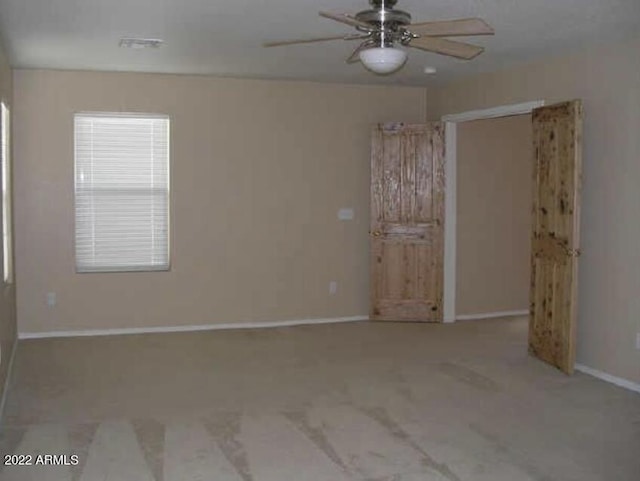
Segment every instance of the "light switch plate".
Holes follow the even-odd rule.
[[[338,212],[338,219],[341,220],[353,220],[354,218],[354,209],[352,208],[340,208]]]
[[[48,292],[46,296],[46,300],[48,308],[49,307],[53,307],[55,306],[57,301],[55,292]]]

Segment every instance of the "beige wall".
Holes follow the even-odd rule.
[[[532,128],[530,114],[510,117],[465,122],[457,125],[457,204],[456,315],[464,315],[523,310],[527,310],[529,304],[530,238],[532,187]]]
[[[550,59],[495,73],[477,75],[442,87],[429,89],[429,116],[435,119],[446,114],[540,99],[550,102],[579,98],[584,100],[584,162],[582,236],[582,252],[579,281],[578,363],[640,383],[640,350],[635,349],[636,332],[640,332],[640,222],[638,216],[640,205],[640,50],[640,38],[625,43],[578,54]]]
[[[15,78],[16,213],[20,220],[16,227],[19,331],[28,332],[206,324],[366,315],[368,311],[368,212],[370,126],[376,122],[398,120],[417,123],[425,119],[425,89],[416,88],[375,87],[228,79],[194,76],[16,70]],[[80,111],[134,111],[170,114],[172,122],[172,271],[163,273],[74,274],[73,144],[72,113]],[[341,223],[336,216],[340,207],[354,207],[356,220]],[[56,292],[58,305],[50,309],[46,304],[46,292]],[[338,281],[338,294],[329,296],[329,281]]]
[[[3,250],[0,243],[0,281],[2,293],[0,298],[0,397],[2,396],[12,351],[14,346],[16,335],[15,283],[7,284],[2,281]],[[0,45],[0,101],[4,102],[12,112],[12,73],[8,60]],[[0,211],[1,213],[2,199],[0,195]]]

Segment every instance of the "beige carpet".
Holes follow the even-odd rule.
[[[345,480],[380,481],[457,480],[482,481],[640,481],[640,396],[579,373],[569,378],[526,354],[526,320],[501,319],[442,325],[364,323],[275,329],[20,341],[0,438],[2,453],[78,455],[77,466],[3,467],[0,480],[79,481],[340,481]]]

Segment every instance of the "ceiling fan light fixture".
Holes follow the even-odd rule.
[[[407,59],[407,52],[399,48],[393,47],[375,47],[362,50],[358,55],[363,65],[369,70],[377,74],[383,75],[392,73],[398,70],[403,66]]]

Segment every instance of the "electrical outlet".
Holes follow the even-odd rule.
[[[330,281],[329,286],[329,292],[331,295],[335,295],[337,291],[337,282],[335,281]]]
[[[46,296],[46,300],[48,308],[49,307],[53,307],[55,306],[57,301],[55,292],[48,292]]]

